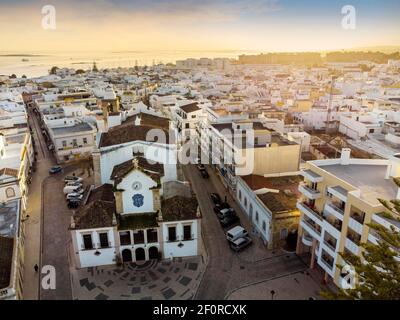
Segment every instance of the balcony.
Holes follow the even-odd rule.
[[[314,222],[311,220],[306,219],[302,219],[301,221],[301,225],[306,232],[311,236],[314,238],[319,239],[321,235],[321,232],[318,225]]]
[[[350,215],[349,222],[349,227],[356,232],[361,235],[363,230],[363,225],[361,224],[351,216]]]
[[[319,199],[321,196],[321,192],[318,190],[313,189],[307,186],[306,184],[302,183],[300,184],[298,189],[300,193],[301,193],[308,198],[314,200]]]
[[[302,239],[302,243],[306,246],[311,247],[312,245],[313,240],[312,236],[311,236],[307,234],[303,234]]]
[[[332,215],[338,219],[342,221],[343,221],[343,219],[344,211],[338,207],[338,206],[333,203],[326,203],[325,206],[324,211]]]
[[[359,246],[347,237],[345,243],[345,248],[346,248],[355,255],[358,255],[359,251]]]
[[[347,195],[348,191],[342,187],[340,186],[336,186],[332,187],[328,187],[327,190],[330,194],[331,194],[342,201],[345,202],[347,201]]]
[[[312,182],[318,183],[323,181],[323,177],[316,173],[311,170],[303,170],[302,172],[301,170],[301,175],[306,179]]]
[[[319,224],[321,224],[322,220],[322,218],[321,214],[314,210],[314,209],[304,202],[298,202],[296,206],[297,206],[298,209],[315,222]]]

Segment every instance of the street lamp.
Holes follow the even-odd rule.
[[[271,295],[271,300],[273,300],[275,293],[275,291],[273,290],[270,291]]]

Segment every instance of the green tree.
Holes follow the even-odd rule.
[[[394,228],[388,229],[379,224],[373,222],[367,225],[372,229],[379,240],[377,245],[369,242],[360,244],[363,249],[361,256],[356,256],[351,253],[340,253],[341,257],[354,268],[356,281],[353,288],[345,290],[341,289],[336,293],[323,292],[322,295],[329,299],[373,300],[400,300],[400,262],[397,260],[400,254],[400,232]],[[385,207],[388,210],[379,214],[384,218],[400,222],[400,200],[395,200],[389,201],[378,199]],[[340,268],[344,267],[341,265],[336,265]]]
[[[85,70],[81,69],[79,69],[75,71],[75,74],[84,74],[85,72]]]
[[[8,78],[13,79],[17,78],[18,77],[14,74],[13,74]]]
[[[57,71],[59,68],[56,66],[54,66],[50,69],[49,74],[54,75],[55,75]]]

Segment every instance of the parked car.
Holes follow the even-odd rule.
[[[62,172],[62,167],[60,166],[54,166],[50,168],[49,173],[51,174],[55,174],[61,172]]]
[[[66,186],[75,186],[82,187],[82,183],[78,181],[67,181],[65,185]]]
[[[75,191],[79,190],[83,188],[80,186],[68,186],[68,185],[64,187],[63,192],[64,194],[68,194],[73,192],[77,192]]]
[[[221,212],[217,213],[217,216],[220,220],[228,216],[233,216],[237,214],[235,213],[234,209],[230,208],[226,208],[221,210],[219,211]]]
[[[221,202],[222,201],[220,196],[218,195],[220,194],[215,193],[211,193],[210,197],[214,204],[217,205],[215,204],[220,204]]]
[[[238,239],[241,238],[246,237],[248,236],[248,232],[241,226],[236,226],[226,232],[226,237],[229,242],[233,242]]]
[[[224,218],[219,220],[222,227],[225,228],[226,228],[236,223],[240,222],[240,220],[238,216],[236,215],[229,215],[225,217]]]
[[[202,176],[202,177],[206,179],[209,178],[209,175],[207,171],[205,170],[201,170],[200,173]]]
[[[230,242],[230,247],[233,251],[238,252],[249,246],[252,242],[252,239],[248,237],[242,237],[237,239],[232,242]]]
[[[82,200],[83,196],[83,194],[72,192],[74,193],[70,193],[66,195],[66,199],[69,200],[74,200],[79,199],[77,200]]]
[[[80,177],[74,176],[66,176],[64,179],[65,183],[72,181],[77,182],[81,182],[84,180]]]
[[[68,200],[68,204],[67,205],[69,209],[71,209],[78,208],[80,204],[80,200],[70,199],[72,200]]]
[[[220,213],[221,210],[226,208],[230,208],[229,204],[226,202],[221,202],[223,203],[216,204],[214,207],[214,211],[216,214]]]

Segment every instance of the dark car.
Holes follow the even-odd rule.
[[[214,207],[214,211],[216,214],[221,213],[219,212],[223,209],[230,208],[229,204],[225,202],[221,202],[223,203],[216,204]]]
[[[54,166],[50,168],[49,172],[50,174],[54,174],[57,173],[62,172],[62,167],[60,166]]]
[[[238,252],[249,246],[252,242],[252,239],[248,237],[241,237],[232,242],[230,242],[230,247],[233,251]]]
[[[238,216],[236,215],[229,215],[220,220],[221,227],[222,226],[224,228],[228,227],[236,223],[240,222],[240,220]]]
[[[80,201],[74,200],[70,200],[67,205],[69,209],[71,209],[78,208],[80,204]]]
[[[202,177],[206,179],[209,178],[209,175],[207,171],[205,170],[201,170],[200,173],[202,176]]]
[[[211,193],[210,198],[211,196],[211,199],[215,205],[222,203],[220,202],[222,201],[220,196],[218,195],[220,194],[215,193]]]

